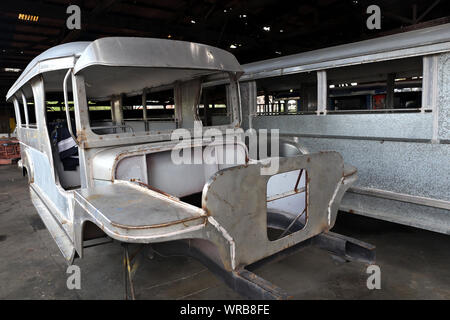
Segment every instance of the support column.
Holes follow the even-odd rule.
[[[25,96],[23,92],[21,92],[22,101],[24,109],[25,121],[26,126],[28,129],[29,121],[28,110],[26,97]]]
[[[241,103],[242,113],[243,117],[242,120],[241,127],[245,130],[252,128],[252,119],[256,116],[257,112],[257,98],[256,81],[246,82],[240,83]]]
[[[386,96],[386,109],[393,109],[394,107],[394,94],[395,82],[396,74],[394,73],[389,73],[387,77]]]
[[[142,99],[143,115],[145,131],[149,131],[148,123],[147,110],[147,90],[148,89],[144,88],[142,94]]]
[[[324,116],[327,112],[327,96],[328,90],[327,79],[327,75],[326,71],[322,70],[324,71],[318,71],[317,74],[317,115],[324,114]]]
[[[117,96],[112,98],[111,105],[114,125],[124,125],[123,117],[122,100],[122,96]],[[126,128],[121,129],[125,132]]]
[[[436,107],[438,95],[438,55],[431,56],[427,56],[423,57],[423,69],[422,92],[422,104],[421,109],[423,113],[426,110],[434,110]]]
[[[437,65],[437,91],[436,104],[433,110],[433,143],[450,143],[450,93],[449,89],[450,85],[450,53],[444,53],[438,56]]]

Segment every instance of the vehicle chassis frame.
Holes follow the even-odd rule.
[[[376,253],[375,246],[334,232],[324,232],[288,248],[256,262],[250,265],[241,267],[236,270],[230,271],[226,270],[222,265],[208,255],[200,246],[196,246],[190,239],[152,244],[151,250],[165,256],[177,255],[181,255],[193,258],[200,262],[225,283],[229,287],[234,291],[243,296],[252,300],[284,300],[293,298],[285,290],[262,278],[254,273],[255,270],[265,264],[280,260],[286,257],[296,253],[310,246],[316,247],[327,251],[331,254],[349,261],[355,261],[370,264],[375,263],[376,257]],[[129,258],[128,244],[124,243],[124,275],[125,299],[128,299],[128,285],[130,290],[131,298],[135,300],[135,290],[132,278],[135,269],[132,263],[133,258]],[[291,220],[285,215],[268,212],[268,224],[270,228],[284,230],[291,224]],[[291,228],[292,232],[300,230],[305,226],[297,221]]]

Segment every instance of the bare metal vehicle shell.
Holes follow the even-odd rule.
[[[450,172],[448,165],[450,154],[450,23],[431,27],[328,48],[241,65],[245,73],[240,79],[243,92],[243,127],[258,129],[280,128],[283,137],[289,145],[302,147],[304,153],[322,150],[335,150],[342,154],[345,161],[357,167],[359,178],[342,199],[340,210],[450,235],[450,194],[449,190]],[[337,74],[347,79],[345,68],[357,67],[361,69],[375,63],[397,64],[406,59],[414,59],[422,62],[422,101],[420,109],[410,113],[405,110],[335,111],[327,111],[327,94],[330,75]],[[275,81],[282,75],[317,74],[317,111],[306,114],[286,115],[256,114],[256,100],[257,92],[256,81],[271,78]]]
[[[289,253],[306,245],[316,245],[346,258],[373,262],[375,257],[373,246],[329,232],[335,222],[338,208],[345,192],[356,179],[356,169],[345,164],[338,152],[321,152],[302,155],[301,147],[291,156],[283,150],[294,144],[280,145],[279,169],[276,174],[260,175],[267,164],[263,159],[250,159],[246,144],[224,140],[222,147],[242,156],[244,160],[232,166],[176,166],[170,162],[170,152],[177,148],[177,142],[170,140],[174,127],[98,135],[90,124],[88,98],[110,98],[114,121],[124,127],[121,117],[121,94],[139,94],[175,83],[176,126],[193,133],[196,119],[196,94],[203,83],[213,82],[218,73],[229,75],[227,97],[231,109],[231,122],[227,125],[216,125],[215,130],[238,129],[242,121],[240,92],[238,80],[244,71],[232,54],[217,48],[188,42],[138,38],[105,38],[90,42],[69,43],[52,48],[35,58],[8,92],[7,99],[14,103],[18,126],[17,134],[21,144],[22,166],[28,175],[33,203],[69,264],[77,256],[82,257],[85,246],[85,230],[88,223],[94,224],[111,238],[126,243],[149,244],[166,252],[178,252],[198,258],[234,289],[246,296],[254,298],[287,298],[288,294],[249,271],[252,266]],[[75,176],[65,177],[58,169],[58,159],[49,137],[45,114],[47,92],[63,92],[73,95],[76,132],[68,125],[78,145],[80,164]],[[306,225],[295,220],[297,212],[277,212],[268,203],[300,192],[297,186],[288,193],[267,193],[269,180],[277,175],[282,177],[279,187],[303,171],[307,172],[302,191],[305,198]],[[37,124],[30,124],[25,107],[25,119],[21,119],[20,108],[33,98]],[[284,230],[289,227],[289,234],[276,240],[269,240],[267,231],[269,227]],[[201,193],[202,206],[196,206],[179,199],[194,193]],[[205,148],[205,141],[193,139],[189,148]]]

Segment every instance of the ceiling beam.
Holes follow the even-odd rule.
[[[169,33],[175,36],[184,36],[201,41],[216,39],[220,36],[220,31],[209,30],[200,24],[196,24],[185,26],[178,24],[168,25],[163,21],[156,21],[123,14],[103,13],[100,19],[95,19],[95,29],[107,28],[111,28],[119,31],[123,29],[138,33],[140,32],[148,36],[162,36],[166,37]],[[23,11],[54,19],[61,19],[63,24],[61,27],[65,28],[66,7],[52,4],[39,3],[21,0],[14,0],[11,4],[0,3],[0,10],[4,10],[7,12],[19,12]],[[232,35],[224,34],[222,41],[233,41],[236,36],[250,44],[256,42],[255,39],[244,34]],[[65,42],[72,41],[79,38],[81,34],[77,31],[74,35],[70,35],[73,31],[63,37],[60,42]],[[82,25],[82,32],[86,26]],[[110,5],[112,0],[108,1]]]
[[[427,15],[442,1],[440,0],[436,0],[433,4],[424,11],[415,21],[415,23],[418,23],[424,19],[426,15]]]

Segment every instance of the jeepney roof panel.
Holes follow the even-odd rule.
[[[230,53],[224,50],[210,46],[196,43],[163,39],[129,37],[112,37],[108,38],[104,38],[94,41],[86,48],[76,64],[74,72],[77,73],[91,66],[96,65],[126,67],[142,67],[165,68],[188,69],[196,69],[216,71],[242,72],[240,65],[234,56]]]
[[[36,56],[27,66],[7,93],[7,100],[18,91],[24,85],[31,79],[36,76],[45,72],[60,70],[64,69],[73,68],[75,64],[75,57],[81,55],[84,50],[91,42],[72,42],[53,47]]]
[[[191,73],[190,76],[197,76],[201,74],[211,74],[217,72],[234,72],[240,74],[244,73],[233,54],[224,50],[210,46],[196,43],[163,39],[128,37],[110,37],[96,40],[92,42],[75,42],[61,45],[51,48],[34,58],[8,92],[7,99],[11,98],[25,84],[35,76],[46,72],[72,68],[76,74],[85,72],[92,76],[106,78],[97,74],[105,71],[104,67],[121,67],[121,72],[128,68],[176,69],[180,72],[172,72],[172,78],[165,77],[163,84],[167,84],[168,80],[175,81],[177,77],[183,74],[183,70]],[[148,75],[148,71],[142,71],[141,78]],[[123,77],[123,83],[129,80]],[[152,85],[159,85],[154,80]],[[142,89],[143,87],[134,89]]]

